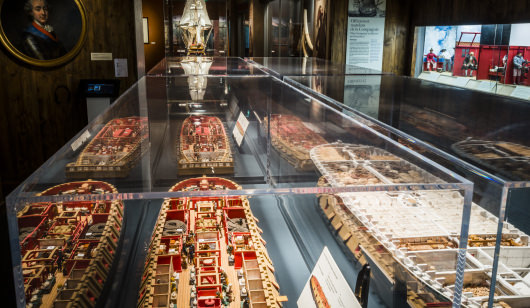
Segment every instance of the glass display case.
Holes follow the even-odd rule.
[[[8,196],[7,203],[11,250],[18,305],[65,306],[73,302],[91,306],[101,303],[110,307],[187,305],[197,303],[197,307],[250,302],[253,307],[294,307],[301,296],[311,295],[310,286],[325,295],[331,289],[325,282],[316,287],[314,269],[324,248],[328,249],[345,279],[346,289],[338,294],[353,307],[355,299],[352,291],[361,265],[369,264],[371,269],[370,307],[428,303],[443,305],[471,304],[474,297],[461,292],[479,277],[487,277],[488,271],[474,268],[467,253],[472,190],[471,182],[348,115],[328,106],[273,77],[265,75],[207,75],[202,77],[200,90],[191,76],[148,76],[141,79]],[[485,214],[471,219],[485,224],[491,217]]]
[[[529,300],[528,293],[529,282],[528,267],[530,257],[526,251],[528,246],[526,242],[530,229],[527,204],[530,199],[530,182],[528,176],[528,154],[529,146],[526,131],[530,122],[527,103],[521,100],[474,91],[463,90],[423,80],[392,76],[382,76],[382,87],[368,96],[378,98],[372,100],[371,109],[359,103],[359,97],[351,94],[353,90],[344,76],[323,76],[323,84],[334,84],[334,89],[320,94],[311,89],[308,77],[293,76],[285,78],[286,82],[358,119],[367,125],[381,131],[391,138],[408,147],[413,148],[435,161],[466,178],[474,183],[474,203],[470,225],[470,234],[474,232],[474,217],[480,215],[491,216],[492,221],[499,222],[497,228],[491,226],[489,240],[484,241],[471,235],[468,253],[478,260],[481,268],[489,270],[492,283],[483,285],[479,297],[489,300],[489,308],[507,304],[511,307],[524,307]],[[517,234],[522,241],[512,242],[509,234]],[[467,289],[467,293],[479,294],[479,287]]]

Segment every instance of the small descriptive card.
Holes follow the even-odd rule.
[[[119,78],[120,77],[128,77],[128,70],[127,63],[127,59],[123,58],[116,58],[115,60],[114,58],[115,73],[115,77]]]
[[[81,145],[91,137],[91,135],[87,129],[86,131],[73,142],[72,141],[71,147],[73,151],[76,151]]]
[[[465,77],[457,77],[454,82],[454,85],[457,86],[462,87],[466,87],[466,86],[469,81],[469,79]]]
[[[91,61],[110,61],[114,58],[112,58],[112,53],[100,53],[92,52],[91,55]]]

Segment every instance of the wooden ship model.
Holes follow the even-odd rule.
[[[203,197],[187,197],[166,199],[163,203],[148,251],[143,274],[137,307],[195,307],[199,308],[212,307],[256,307],[281,307],[286,298],[278,293],[279,287],[275,280],[273,266],[265,247],[265,242],[261,237],[257,219],[253,215],[247,198],[241,196],[211,195]],[[239,185],[226,179],[215,177],[200,177],[181,181],[171,188],[172,192],[220,190],[231,190],[242,189]]]
[[[118,200],[105,200],[103,201],[71,201],[30,203],[17,214],[22,261],[22,269],[27,307],[95,307],[97,299],[101,293],[113,261],[121,234],[123,214],[123,203]],[[118,192],[113,186],[104,182],[89,180],[62,184],[51,188],[39,194],[39,196],[105,194]]]
[[[303,171],[312,170],[314,166],[309,154],[309,151],[316,146],[327,143],[325,139],[307,127],[301,119],[293,115],[272,114],[269,124],[268,118],[264,118],[263,125],[265,132],[270,124],[271,144],[278,151],[280,155],[298,170]]]
[[[126,177],[147,148],[148,136],[148,121],[146,117],[127,117],[114,119],[107,123],[87,145],[75,161],[66,165],[66,176],[69,178],[113,178]]]
[[[234,167],[231,149],[229,140],[222,122],[218,117],[208,116],[190,116],[184,120],[181,129],[179,141],[177,145],[178,169],[178,173],[182,175],[203,174],[230,174],[234,172]]]
[[[205,53],[206,45],[210,36],[213,26],[206,9],[206,5],[204,0],[187,0],[184,9],[179,25],[182,30],[182,34],[184,42],[187,48],[187,54],[204,55]]]
[[[407,303],[412,307],[451,307],[454,293],[463,200],[461,192],[451,190],[401,192],[397,191],[341,193],[332,195],[326,194],[319,196],[319,204],[323,217],[329,221],[329,227],[333,230],[337,240],[349,254],[362,263],[370,262],[376,285],[381,292],[387,292],[398,284],[405,284],[407,289]],[[315,147],[311,152],[311,156],[322,176],[318,185],[337,187],[352,185],[442,183],[442,180],[397,156],[376,147],[351,144],[335,143]],[[498,224],[497,218],[473,202],[470,217],[468,244],[461,301],[463,307],[481,308],[488,301],[491,275]],[[530,299],[530,249],[529,236],[505,221],[502,234],[498,276],[496,282],[494,307],[513,308],[529,307]],[[391,294],[382,298],[391,302]]]
[[[488,141],[469,138],[451,145],[452,150],[460,156],[468,159],[495,172],[512,180],[521,181],[525,181],[530,180],[530,147],[511,142],[501,141]]]

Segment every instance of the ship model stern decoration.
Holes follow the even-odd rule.
[[[233,307],[280,308],[287,297],[279,295],[279,287],[274,276],[274,268],[266,250],[265,243],[261,236],[261,229],[257,226],[258,220],[253,216],[248,199],[243,196],[210,196],[188,197],[166,199],[163,203],[147,254],[141,285],[137,307],[141,308],[162,307]],[[171,188],[171,192],[222,190],[235,190],[242,188],[231,180],[215,177],[200,177],[181,181]]]
[[[211,34],[213,26],[206,9],[206,5],[204,0],[187,0],[185,5],[183,14],[180,21],[179,26],[182,30],[183,39],[187,49],[187,55],[193,54],[198,55],[205,55],[206,45]]]
[[[28,204],[17,214],[22,261],[22,272],[24,280],[26,307],[95,307],[111,268],[121,234],[123,215],[123,203],[118,199],[117,200],[79,201],[41,202]],[[113,186],[105,182],[88,180],[57,185],[37,195],[40,196],[71,195],[71,196],[82,195],[118,193]]]
[[[407,287],[407,303],[412,307],[451,307],[455,289],[456,272],[463,204],[463,196],[457,190],[427,190],[423,191],[358,192],[354,193],[325,194],[318,196],[322,216],[329,221],[329,228],[334,231],[337,240],[358,262],[376,264],[384,279],[376,279],[375,284],[383,284],[388,291],[396,280],[403,281]],[[322,176],[318,186],[342,187],[351,185],[404,184],[427,184],[442,183],[443,180],[407,161],[382,149],[370,146],[354,144],[333,143],[315,147],[311,152],[311,156]],[[491,270],[497,236],[498,218],[476,204],[472,203],[467,252],[461,300],[462,307],[482,308],[487,305],[491,280]],[[496,279],[495,302],[493,307],[516,308],[528,307],[530,300],[530,253],[529,236],[505,221],[501,242],[502,247],[498,265],[501,273]],[[384,301],[392,301],[391,296]]]
[[[234,167],[229,140],[222,122],[218,117],[208,116],[190,116],[184,120],[181,129],[179,141],[177,145],[178,169],[178,173],[182,175],[203,174],[230,174],[234,172]]]
[[[108,122],[89,143],[80,154],[75,162],[66,164],[66,177],[80,179],[87,178],[117,178],[126,177],[142,155],[148,148],[147,144],[148,140],[148,121],[146,117],[129,117],[114,119]]]
[[[293,115],[271,114],[271,119],[269,124],[269,119],[265,116],[263,123],[263,129],[267,132],[267,126],[270,125],[271,142],[274,148],[277,150],[281,157],[288,161],[296,170],[303,171],[309,171],[315,169],[309,153],[312,148],[319,145],[327,143],[325,139],[307,127],[301,119]]]

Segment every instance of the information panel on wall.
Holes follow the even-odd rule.
[[[348,13],[347,48],[346,53],[346,63],[349,64],[377,70],[382,70],[382,63],[384,39],[384,33],[386,6],[386,0],[365,0],[361,1],[355,0],[349,0]]]

